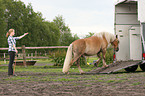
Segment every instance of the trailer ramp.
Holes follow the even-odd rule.
[[[107,74],[115,72],[120,70],[123,69],[137,65],[141,64],[141,61],[118,61],[118,62],[110,64],[109,65],[107,68],[98,68],[89,72],[85,73],[88,74],[92,74],[103,73],[107,73]]]

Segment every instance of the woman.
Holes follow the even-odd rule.
[[[16,76],[16,74],[13,74],[13,66],[12,68],[13,64],[15,57],[15,53],[18,53],[18,51],[16,47],[16,40],[23,38],[24,36],[28,34],[29,33],[23,33],[25,34],[19,37],[13,37],[15,33],[15,30],[13,29],[9,29],[9,30],[6,35],[6,37],[8,37],[7,41],[8,40],[9,49],[8,50],[10,56],[8,70],[8,75],[10,76],[14,75],[12,76]]]

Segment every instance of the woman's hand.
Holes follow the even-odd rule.
[[[24,33],[24,35],[27,35],[29,33]]]

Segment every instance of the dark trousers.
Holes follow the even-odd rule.
[[[10,59],[9,60],[8,71],[8,75],[13,75],[13,65],[15,57],[15,52],[11,51],[9,51],[9,55]]]

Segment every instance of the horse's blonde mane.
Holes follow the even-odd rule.
[[[110,43],[114,41],[115,40],[115,36],[111,33],[107,32],[101,32],[99,33],[95,33],[93,36],[101,37],[102,39],[103,35],[106,39],[108,43]]]

